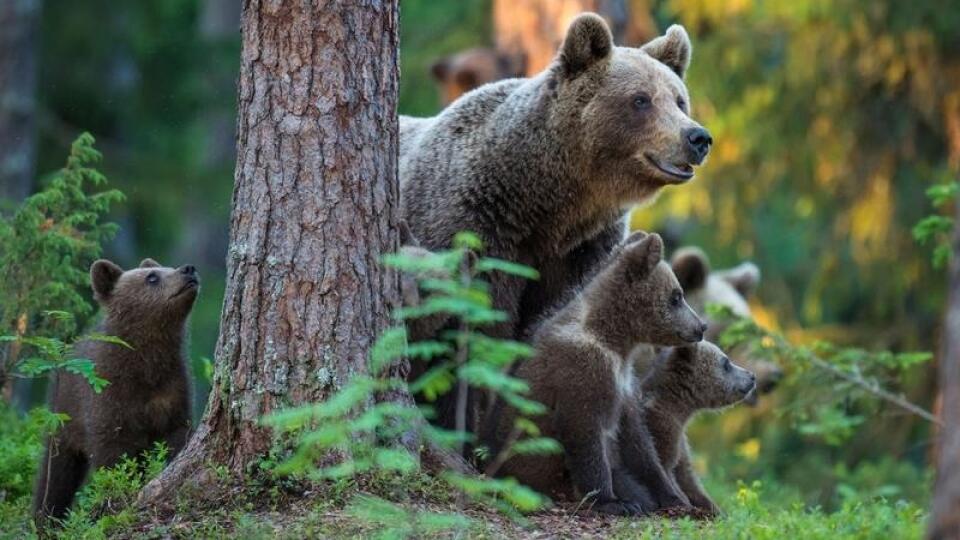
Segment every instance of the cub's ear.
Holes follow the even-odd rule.
[[[640,48],[655,59],[666,65],[682,79],[689,65],[692,51],[692,46],[687,33],[683,26],[677,25],[672,25],[667,30],[665,34],[652,40]]]
[[[96,301],[102,301],[109,297],[123,271],[118,265],[108,260],[100,259],[93,263],[90,270],[92,288]]]
[[[647,237],[648,233],[644,231],[639,230],[633,232],[624,240],[623,244],[625,245],[640,241]]]
[[[717,274],[729,283],[744,297],[748,297],[755,291],[761,276],[759,268],[753,262],[745,262],[733,268]]]
[[[613,40],[611,32],[606,22],[598,15],[594,13],[583,13],[575,18],[569,26],[560,51],[559,60],[565,76],[571,80],[576,77],[599,61],[605,60],[611,55],[613,48]]]
[[[147,268],[160,267],[161,265],[156,261],[151,258],[146,258],[141,261],[139,268]]]
[[[450,66],[450,57],[444,57],[432,64],[430,70],[433,77],[440,82],[445,82],[449,76]]]
[[[664,248],[663,242],[661,238],[657,233],[647,235],[644,239],[627,246],[624,250],[624,254],[628,276],[634,279],[642,279],[648,276],[658,264],[662,261]]]
[[[705,284],[710,271],[710,264],[707,256],[701,249],[694,247],[685,247],[676,251],[671,261],[672,268],[681,286],[687,294],[688,292],[702,288]]]

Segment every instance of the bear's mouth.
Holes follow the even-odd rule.
[[[663,173],[671,177],[684,181],[688,180],[694,176],[694,171],[692,165],[688,164],[675,165],[662,162],[652,155],[646,152],[644,156],[654,167]]]
[[[190,290],[193,290],[199,288],[199,279],[191,278],[176,292],[170,296],[170,299],[173,299]]]

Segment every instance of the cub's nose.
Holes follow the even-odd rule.
[[[180,272],[188,276],[195,276],[196,274],[196,268],[192,265],[185,265],[180,268]]]
[[[694,157],[695,164],[701,163],[708,153],[713,140],[709,132],[705,129],[700,127],[686,129],[685,136],[689,149]]]

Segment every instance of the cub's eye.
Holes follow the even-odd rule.
[[[681,305],[683,298],[683,293],[679,289],[675,289],[671,294],[670,299],[670,305],[673,307],[678,307]]]
[[[159,281],[159,276],[155,273],[151,272],[146,278],[146,282],[151,285],[155,285],[160,282]]]
[[[679,108],[683,111],[686,111],[687,107],[687,104],[683,97],[678,96],[677,100],[677,104]]]
[[[732,364],[729,359],[730,358],[724,358],[723,367],[723,368],[725,372],[730,372],[732,369]]]
[[[649,95],[644,94],[640,94],[635,97],[633,101],[633,105],[635,109],[640,110],[644,110],[650,108],[652,105],[652,101]]]

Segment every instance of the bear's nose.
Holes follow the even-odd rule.
[[[709,150],[713,140],[709,132],[700,126],[695,128],[690,128],[686,133],[686,138],[690,149],[696,157],[696,162],[699,163],[705,158]]]
[[[185,265],[179,270],[184,274],[190,276],[192,276],[196,274],[196,270],[194,266],[192,265]]]

